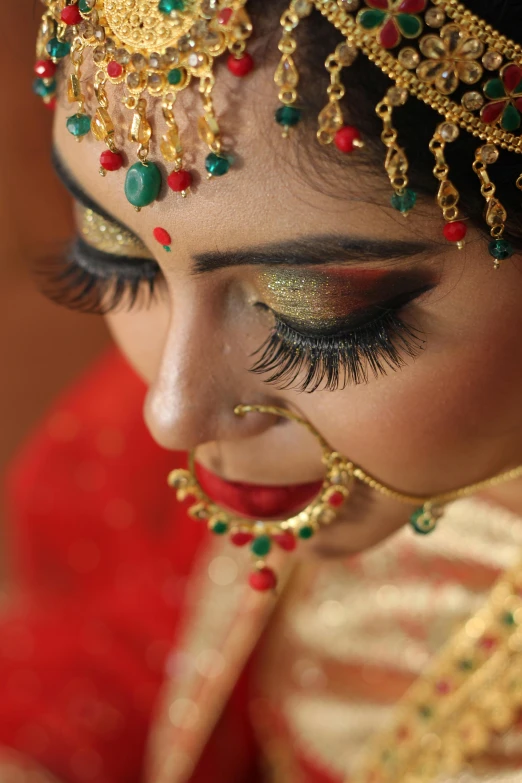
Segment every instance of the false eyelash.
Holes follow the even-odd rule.
[[[40,291],[48,298],[57,304],[83,313],[105,315],[118,309],[129,310],[136,306],[149,306],[154,299],[157,281],[161,274],[159,265],[153,260],[122,257],[115,262],[114,255],[95,249],[87,244],[79,237],[64,255],[50,258],[35,269]]]
[[[387,310],[375,320],[341,336],[311,336],[299,333],[278,317],[270,336],[254,355],[260,355],[250,370],[258,374],[270,374],[265,382],[276,384],[280,390],[290,390],[313,392],[321,388],[330,391],[344,388],[349,384],[367,383],[370,375],[376,377],[387,374],[388,370],[397,370],[406,364],[405,357],[415,358],[423,348],[425,342],[419,330],[403,322],[393,310]]]

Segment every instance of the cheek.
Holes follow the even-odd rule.
[[[116,343],[131,365],[142,379],[149,385],[153,382],[157,375],[169,324],[170,317],[168,305],[164,303],[156,303],[151,305],[149,309],[137,310],[109,314],[106,318],[107,324]]]

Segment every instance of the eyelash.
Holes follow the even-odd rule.
[[[397,370],[404,366],[407,358],[415,358],[424,347],[424,341],[419,330],[405,323],[394,309],[387,309],[374,320],[342,335],[313,336],[300,333],[276,316],[276,323],[269,337],[254,356],[260,356],[250,370],[258,374],[270,374],[265,382],[276,385],[281,390],[292,390],[311,393],[321,388],[328,391],[343,389],[349,384],[367,383],[371,374],[375,378],[387,374],[388,370]]]
[[[297,331],[274,313],[275,324],[267,340],[253,355],[258,358],[250,369],[252,373],[268,375],[265,382],[284,390],[290,389],[310,393],[322,388],[329,391],[345,388],[349,384],[367,383],[370,376],[379,377],[404,366],[407,358],[415,358],[424,347],[424,341],[419,330],[403,322],[397,313],[408,301],[401,301],[400,306],[388,308],[372,321],[341,335],[310,335]],[[129,310],[137,306],[148,307],[155,300],[157,288],[162,279],[160,266],[154,260],[122,257],[115,263],[114,256],[91,247],[79,237],[64,256],[50,259],[36,270],[42,293],[57,304],[85,313],[104,315],[119,309]]]
[[[87,314],[105,315],[119,309],[129,310],[136,307],[148,307],[154,301],[157,284],[161,277],[160,267],[154,260],[122,257],[115,262],[114,255],[92,248],[79,237],[64,256],[48,259],[36,271],[42,293],[57,304]]]

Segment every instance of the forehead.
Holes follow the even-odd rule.
[[[314,120],[289,139],[282,139],[280,127],[272,120],[278,98],[273,83],[273,68],[266,66],[258,69],[248,80],[239,81],[223,70],[215,87],[215,103],[227,150],[235,157],[235,163],[226,176],[210,180],[206,179],[205,160],[208,150],[197,134],[197,121],[201,111],[199,95],[190,88],[179,97],[175,110],[184,146],[184,164],[193,174],[194,184],[186,200],[168,189],[166,179],[171,169],[160,157],[159,142],[165,129],[159,102],[150,102],[148,116],[155,131],[150,157],[162,170],[164,184],[160,200],[137,213],[124,196],[125,169],[99,177],[99,157],[105,146],[90,136],[79,143],[66,131],[66,118],[74,112],[63,96],[56,112],[55,143],[66,166],[85,191],[108,212],[148,242],[154,229],[159,226],[169,231],[177,247],[192,255],[214,249],[235,248],[245,244],[258,245],[298,237],[304,233],[323,234],[342,232],[358,236],[411,238],[409,223],[387,206],[387,179],[381,166],[359,168],[356,155],[338,162],[328,161],[316,139]],[[137,146],[128,142],[127,133],[132,114],[121,105],[120,87],[111,92],[112,115],[117,129],[117,145],[124,150],[128,166],[137,161]],[[426,217],[415,217],[417,231],[430,233],[431,228]]]

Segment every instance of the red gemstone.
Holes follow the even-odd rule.
[[[254,61],[249,53],[245,53],[240,58],[236,58],[234,55],[230,55],[227,62],[227,67],[232,74],[237,77],[245,77],[254,69]]]
[[[494,637],[488,636],[483,636],[479,642],[479,646],[483,649],[489,651],[493,649],[497,645],[497,641]]]
[[[399,741],[405,740],[406,739],[410,736],[410,732],[408,728],[406,726],[402,725],[397,730],[397,737]]]
[[[494,123],[501,115],[503,113],[504,109],[507,104],[506,100],[502,100],[500,101],[496,101],[488,104],[483,107],[481,113],[481,118],[485,123],[490,124]]]
[[[106,150],[100,154],[100,164],[103,169],[107,171],[116,171],[120,169],[124,164],[123,158],[121,154],[110,150]]]
[[[400,32],[393,17],[390,17],[385,23],[380,32],[380,41],[382,46],[387,49],[395,48],[398,44],[401,37]]]
[[[341,492],[335,490],[328,498],[328,504],[333,507],[337,508],[343,505],[346,499],[345,495]]]
[[[295,536],[289,532],[283,532],[272,537],[278,546],[285,551],[292,551],[296,549],[297,543]]]
[[[507,91],[510,93],[514,91],[522,80],[522,67],[515,64],[511,64],[504,69],[502,76],[502,80]]]
[[[44,104],[48,110],[53,111],[56,109],[57,105],[57,99],[54,95],[50,100],[44,102]]]
[[[107,66],[107,72],[110,78],[119,78],[123,73],[123,66],[119,63],[115,61],[111,61]]]
[[[64,8],[61,13],[61,19],[65,24],[70,25],[77,25],[81,23],[82,19],[79,9],[77,5],[71,5]]]
[[[171,246],[172,240],[170,234],[164,229],[160,227],[156,227],[153,231],[154,238],[163,246]]]
[[[251,533],[244,531],[239,531],[232,534],[230,537],[231,542],[236,546],[241,547],[246,545],[253,541],[254,537]]]
[[[233,8],[226,8],[222,9],[217,18],[219,24],[224,25],[228,25],[233,14]]]
[[[444,236],[448,241],[453,242],[457,242],[462,241],[465,237],[467,232],[467,228],[466,224],[462,221],[454,221],[448,223],[444,225],[443,232]]]
[[[168,186],[175,192],[183,192],[190,188],[192,181],[192,175],[188,171],[181,169],[178,171],[173,171],[168,178]]]
[[[250,574],[249,581],[250,586],[255,590],[263,592],[275,588],[277,581],[276,576],[272,569],[265,567]]]
[[[444,695],[448,694],[451,690],[451,686],[449,682],[445,680],[440,680],[442,681],[437,682],[435,687],[436,687],[437,692],[442,695]]]
[[[354,142],[360,139],[361,135],[358,129],[354,126],[344,126],[336,132],[334,139],[334,144],[342,153],[351,153],[354,148]]]
[[[36,75],[42,78],[53,78],[56,73],[57,68],[56,64],[49,60],[41,60],[36,62],[34,69]]]
[[[398,11],[401,13],[419,13],[425,10],[426,6],[426,0],[403,0],[398,7]]]
[[[382,10],[388,10],[389,6],[388,0],[367,0],[367,5],[371,7],[372,8]]]

